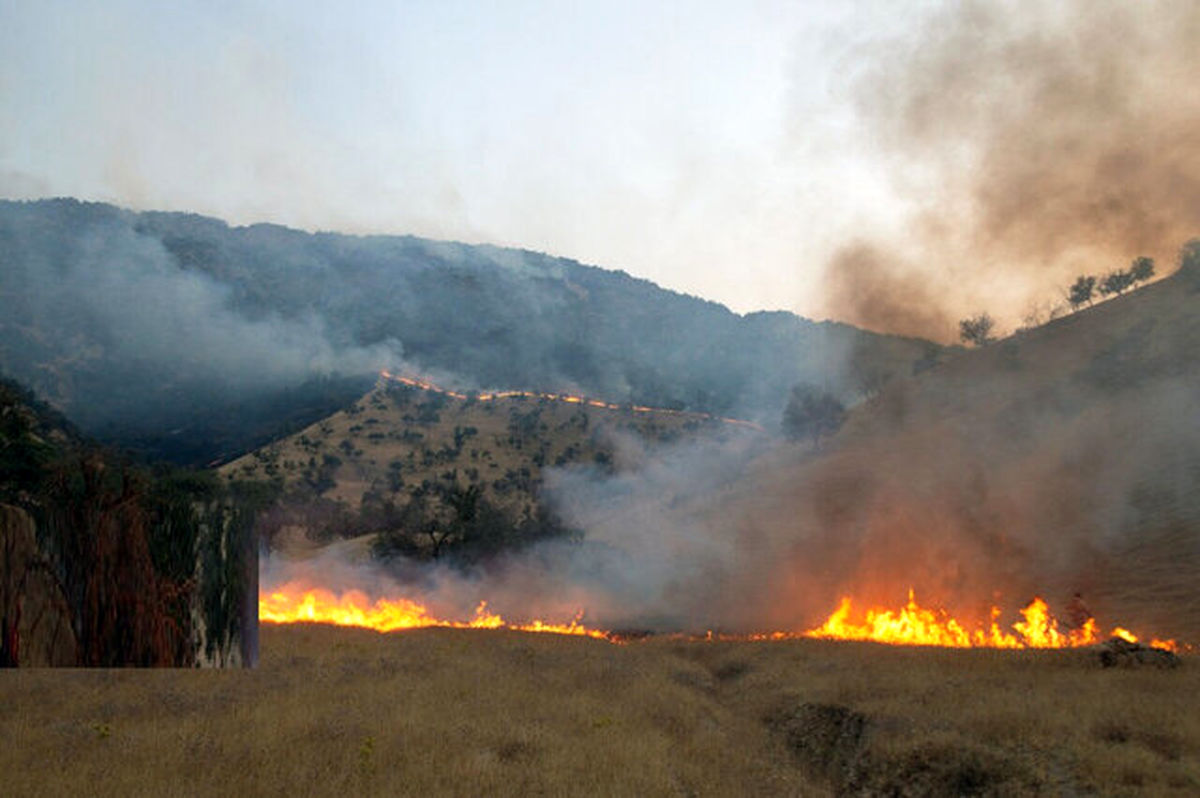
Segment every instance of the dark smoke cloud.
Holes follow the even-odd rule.
[[[828,266],[825,288],[830,305],[842,309],[842,318],[851,324],[894,334],[918,336],[947,328],[948,320],[940,305],[936,290],[927,276],[907,264],[899,264],[896,258],[866,240],[843,246],[834,256]]]
[[[858,53],[867,63],[846,84],[874,146],[880,148],[896,188],[917,207],[902,241],[888,236],[872,243],[853,242],[829,266],[831,315],[879,329],[898,322],[904,331],[945,339],[954,331],[947,321],[989,306],[1014,319],[1033,301],[1059,295],[1075,274],[1123,268],[1138,254],[1158,257],[1163,266],[1200,225],[1200,95],[1191,89],[1200,70],[1200,6],[1189,0],[1158,0],[1136,3],[1077,1],[1049,4],[1019,0],[1003,3],[955,2],[926,20],[912,37],[870,44]],[[931,300],[946,310],[921,319],[893,317],[894,308]],[[878,253],[870,268],[845,270],[846,261],[862,264],[864,250]],[[875,297],[886,289],[892,301],[880,304]]]

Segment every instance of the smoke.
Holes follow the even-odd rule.
[[[56,304],[67,304],[64,320],[87,320],[118,360],[148,363],[154,368],[183,367],[192,377],[223,380],[236,389],[278,387],[313,374],[373,372],[399,361],[398,344],[341,348],[331,342],[323,320],[314,314],[291,320],[273,314],[257,319],[245,318],[231,308],[229,288],[200,273],[182,270],[157,240],[141,237],[127,229],[97,231],[82,239],[78,253],[54,287]],[[39,293],[52,287],[41,283],[33,289]]]
[[[948,324],[948,319],[940,304],[936,289],[927,276],[906,263],[902,263],[870,242],[863,241],[845,245],[837,252],[828,266],[826,289],[829,304],[842,309],[852,323],[895,334],[917,336],[944,330]]]
[[[1183,482],[1197,470],[1200,432],[1189,409],[1196,382],[1171,378],[1148,382],[1133,394],[1092,402],[1071,391],[1045,391],[1046,405],[1024,396],[991,417],[950,412],[953,417],[941,423],[927,411],[864,446],[850,447],[808,470],[789,503],[794,513],[808,518],[780,573],[796,582],[779,590],[798,611],[813,611],[812,601],[841,593],[892,605],[912,586],[928,599],[984,620],[990,602],[1010,608],[1039,594],[1058,602],[1077,590],[1094,599],[1093,608],[1103,617],[1180,627],[1186,620],[1162,599],[1188,582],[1199,551],[1193,537],[1178,533],[1197,510],[1197,494]],[[1169,557],[1149,568],[1134,553],[1154,551]],[[986,404],[986,392],[968,400]],[[1191,617],[1191,633],[1200,629]]]
[[[275,557],[261,558],[265,592],[290,581],[340,592],[358,589],[373,598],[402,596],[423,603],[436,617],[466,620],[481,602],[510,621],[566,621],[585,610],[585,624],[606,629],[703,630],[716,624],[751,623],[745,601],[730,602],[728,591],[743,584],[747,575],[767,566],[767,551],[756,547],[747,536],[730,535],[691,516],[686,508],[737,480],[745,464],[763,448],[761,438],[743,433],[652,448],[628,434],[612,433],[614,472],[580,466],[546,469],[543,499],[568,525],[586,531],[582,543],[550,540],[468,571],[437,563],[394,562],[387,565],[347,556],[335,544],[309,562]],[[736,607],[733,614],[721,606]]]
[[[540,545],[468,575],[445,567],[410,566],[396,577],[393,595],[418,596],[457,618],[466,618],[481,599],[509,619],[565,619],[586,608],[588,622],[601,628],[741,632],[808,629],[819,624],[846,594],[861,603],[896,607],[913,588],[922,604],[945,607],[966,621],[988,622],[993,604],[1006,611],[1002,624],[1018,620],[1015,611],[1040,594],[1058,611],[1074,592],[1082,592],[1102,625],[1127,624],[1141,633],[1200,636],[1200,606],[1194,601],[1194,575],[1200,563],[1195,527],[1200,508],[1200,420],[1195,405],[1196,292],[1183,273],[1104,308],[944,363],[916,379],[896,379],[819,452],[804,443],[766,445],[762,439],[733,435],[653,447],[627,435],[612,438],[614,469],[569,467],[546,470],[543,498],[569,524],[585,531],[583,542]]]
[[[1189,89],[1200,69],[1200,7],[1188,0],[1157,0],[1137,4],[1083,0],[1051,4],[1016,0],[1001,3],[957,2],[937,11],[910,36],[865,44],[855,53],[858,65],[844,86],[896,192],[916,205],[903,234],[850,242],[827,266],[828,312],[855,324],[945,339],[952,335],[952,320],[985,308],[1012,321],[1033,302],[1059,297],[1075,275],[1124,268],[1136,256],[1168,257],[1195,233],[1200,211],[1200,96]],[[896,308],[938,308],[918,316],[896,315]]]
[[[886,400],[923,406],[909,417],[901,409],[874,434],[817,456],[799,443],[766,453],[745,444],[697,442],[680,446],[615,475],[562,470],[547,483],[557,511],[586,531],[587,545],[566,552],[549,570],[555,579],[524,570],[507,597],[526,607],[568,586],[592,617],[611,627],[694,631],[800,631],[818,625],[845,594],[864,604],[897,606],[913,588],[924,603],[948,608],[964,619],[986,623],[993,604],[1006,610],[1005,622],[1016,620],[1015,610],[1039,594],[1059,608],[1075,591],[1082,591],[1102,622],[1120,622],[1175,634],[1200,632],[1200,619],[1187,603],[1171,604],[1162,597],[1189,590],[1200,547],[1185,527],[1200,509],[1192,478],[1200,472],[1200,427],[1194,423],[1195,380],[1155,379],[1132,394],[1090,404],[1069,389],[1054,397],[1062,405],[1048,408],[1024,398],[991,418],[957,410],[940,422],[925,400],[889,393]],[[967,401],[986,402],[987,387]]]
[[[743,468],[762,447],[755,437],[736,435],[722,439],[700,439],[650,451],[634,439],[623,437],[614,441],[616,473],[607,476],[588,469],[562,469],[549,472],[545,488],[552,508],[570,525],[585,530],[588,546],[572,555],[571,570],[587,576],[589,588],[611,619],[620,625],[694,629],[728,619],[720,607],[739,575],[754,569],[759,552],[733,530],[719,530],[705,522],[712,509],[706,500],[699,515],[691,511],[699,497],[710,498],[742,475]]]
[[[9,253],[0,277],[0,293],[9,312],[0,327],[7,351],[0,351],[4,368],[60,403],[81,423],[105,422],[107,415],[131,406],[143,414],[156,412],[152,392],[178,390],[217,401],[251,396],[292,386],[316,375],[371,373],[401,362],[401,344],[393,339],[366,347],[339,342],[316,313],[286,317],[274,312],[248,313],[238,308],[231,287],[198,270],[185,268],[155,236],[143,235],[117,215],[105,220],[100,212],[87,225],[54,229],[55,216],[39,220],[32,209],[27,222],[17,210],[0,229]]]

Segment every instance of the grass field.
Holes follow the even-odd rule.
[[[263,626],[261,667],[251,671],[20,670],[0,673],[0,794],[12,796],[75,795],[455,795],[827,795],[838,791],[877,795],[1194,795],[1200,792],[1200,668],[1190,657],[1176,670],[1101,670],[1087,653],[912,649],[807,640],[767,643],[656,639],[617,645],[595,640],[499,631],[421,630],[387,635],[329,626]]]

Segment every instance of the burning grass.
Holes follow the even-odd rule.
[[[989,624],[972,627],[942,610],[920,606],[910,588],[907,603],[898,609],[873,607],[855,615],[852,600],[846,596],[823,624],[807,631],[750,634],[747,639],[762,641],[806,637],[840,640],[870,641],[890,644],[968,648],[1073,648],[1097,644],[1102,638],[1095,618],[1082,616],[1076,629],[1062,628],[1043,599],[1036,597],[1020,612],[1021,619],[1006,630],[1000,625],[1001,609],[992,606]],[[621,636],[582,624],[583,610],[567,621],[533,620],[513,623],[488,610],[487,601],[480,603],[471,619],[456,620],[440,618],[430,613],[425,604],[403,597],[370,599],[364,591],[352,590],[339,594],[326,589],[311,587],[300,581],[291,581],[273,588],[259,596],[259,618],[272,623],[315,622],[366,628],[384,632],[427,627],[497,629],[577,635],[619,641]],[[1117,626],[1109,635],[1136,644],[1136,634]],[[1154,639],[1149,645],[1172,652],[1180,650],[1175,641]]]
[[[328,590],[289,583],[261,595],[259,601],[259,618],[274,623],[314,622],[371,629],[382,632],[431,627],[471,629],[508,629],[527,632],[540,632],[611,639],[611,635],[604,631],[589,628],[581,624],[582,611],[571,620],[561,622],[550,622],[538,619],[523,623],[510,623],[501,616],[488,610],[486,600],[478,605],[472,618],[462,621],[444,620],[431,615],[425,605],[405,598],[382,598],[372,601],[361,591],[349,591],[339,595]]]
[[[16,671],[0,675],[0,766],[6,795],[276,795],[349,794],[380,795],[822,795],[838,789],[916,789],[916,794],[1195,794],[1200,788],[1200,671],[1190,656],[1179,669],[1101,669],[1087,650],[956,650],[800,639],[770,642],[652,639],[621,646],[586,638],[492,630],[420,629],[390,634],[312,624],[266,625],[262,631],[263,664],[255,671]]]

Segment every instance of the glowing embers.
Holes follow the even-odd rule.
[[[371,600],[362,591],[352,590],[339,595],[321,588],[306,588],[295,583],[289,583],[259,597],[259,617],[261,621],[277,623],[313,622],[367,628],[382,632],[429,627],[489,629],[510,629],[522,631],[585,636],[611,640],[607,632],[587,628],[580,623],[582,613],[567,623],[549,623],[539,619],[526,623],[508,623],[503,617],[487,610],[486,602],[481,602],[470,620],[464,621],[447,620],[431,616],[424,605],[404,598]]]
[[[972,626],[956,619],[944,611],[919,606],[910,588],[908,602],[900,609],[870,608],[854,616],[851,598],[843,598],[838,607],[821,626],[803,633],[808,637],[843,640],[862,640],[898,645],[917,645],[968,648],[973,647],[1000,648],[1068,648],[1096,644],[1102,639],[1094,618],[1089,618],[1079,628],[1063,629],[1051,614],[1045,601],[1037,597],[1019,612],[1022,618],[1006,630],[999,625],[1000,609],[993,606],[989,624]],[[1111,634],[1135,643],[1136,637],[1118,626]],[[1175,650],[1175,642],[1154,640],[1152,646]]]

